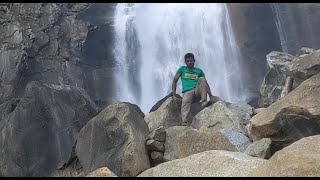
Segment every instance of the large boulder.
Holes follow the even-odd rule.
[[[288,77],[285,73],[289,71],[289,66],[290,62],[296,57],[289,54],[281,52],[273,51],[266,56],[267,59],[268,71],[263,81],[260,89],[260,93],[259,106],[262,107],[267,107],[281,98],[281,94],[285,87],[287,77]]]
[[[320,120],[319,122],[320,114],[319,100],[320,88],[320,73],[311,77],[305,81],[299,86],[283,98],[257,114],[251,118],[249,125],[250,137],[254,140],[258,140],[264,138],[270,138],[277,147],[274,147],[273,153],[278,150],[306,136],[314,135],[320,133]]]
[[[319,177],[320,173],[319,168],[320,170],[320,155],[319,157],[320,151],[319,147],[320,145],[320,135],[315,135],[317,136],[312,136],[306,137],[275,153],[268,161],[254,171],[252,171],[248,176],[269,177],[296,177],[300,176],[304,177],[308,176],[309,177]]]
[[[0,145],[1,149],[0,154],[0,173],[4,176],[47,176],[64,167],[69,162],[72,157],[73,149],[80,129],[86,124],[89,119],[95,115],[96,109],[94,103],[81,91],[77,89],[65,89],[59,90],[49,87],[38,82],[32,82],[27,85],[24,96],[18,101],[11,101],[6,110],[7,115],[0,122],[0,132],[1,130]]]
[[[80,132],[77,140],[76,153],[84,170],[84,173],[87,174],[100,167],[106,166],[107,167],[118,176],[135,176],[150,167],[149,159],[147,151],[145,147],[145,142],[149,133],[148,127],[145,121],[133,107],[121,102],[115,102],[107,107],[85,125]]]
[[[217,130],[211,130],[204,127],[199,130],[188,127],[179,126],[169,127],[166,131],[167,133],[166,139],[165,146],[164,160],[172,160],[186,157],[190,155],[209,150],[220,150],[237,151],[236,147],[230,143],[229,139],[221,132]]]
[[[209,177],[207,176],[216,177],[246,177],[250,173],[254,171],[265,163],[266,163],[266,160],[260,158],[252,157],[242,153],[238,152],[234,152],[219,150],[212,150],[194,154],[184,158],[171,161],[163,163],[155,167],[149,169],[145,171],[138,175],[138,177]]]
[[[154,129],[161,127],[162,125],[164,129],[166,129],[173,126],[181,125],[182,121],[181,116],[181,106],[182,100],[179,98],[173,99],[172,97],[168,97],[161,105],[158,109],[146,115],[144,119],[147,123],[150,130],[151,131],[156,130]]]
[[[289,75],[293,77],[297,82],[302,82],[312,76],[316,74],[320,73],[320,50],[319,50],[312,52],[305,56],[296,58],[295,60],[290,63],[289,70],[290,70]]]
[[[254,112],[254,110],[251,106],[246,104],[242,104],[230,103],[222,101],[219,101],[204,109],[197,114],[196,115],[192,120],[191,127],[198,129],[203,126],[204,127],[212,128],[215,129],[232,128],[246,135],[247,133],[246,126],[249,122],[250,119]]]

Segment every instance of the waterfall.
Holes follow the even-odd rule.
[[[273,3],[269,6],[271,6],[275,19],[275,21],[279,36],[281,45],[283,52],[289,53],[287,52],[289,52],[288,48],[289,49],[287,44],[286,41],[288,38],[287,39],[285,32],[284,34],[284,29],[282,24],[280,23],[285,21],[283,20],[282,19],[282,15],[281,17],[278,13],[280,7],[281,9],[281,4],[275,4]]]
[[[231,102],[242,102],[247,100],[241,80],[241,70],[239,64],[239,50],[235,42],[232,31],[226,6],[227,5],[219,3],[185,4],[177,3],[159,4],[153,3],[147,4],[139,3],[135,4],[131,3],[119,3],[116,8],[114,19],[115,44],[114,49],[114,55],[118,65],[118,77],[116,87],[117,99],[121,101],[128,101],[138,105],[145,113],[149,111],[154,104],[171,92],[172,80],[177,70],[180,66],[185,65],[184,60],[184,55],[189,52],[193,53],[196,59],[195,66],[202,69],[211,88],[213,95],[218,96],[224,100]],[[181,95],[181,80],[178,81],[177,93]]]

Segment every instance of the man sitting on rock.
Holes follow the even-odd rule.
[[[181,109],[182,125],[185,126],[187,125],[187,118],[191,108],[191,104],[197,102],[200,100],[202,108],[206,107],[208,104],[207,98],[207,94],[209,94],[210,99],[213,97],[209,86],[205,78],[205,74],[204,73],[200,68],[194,67],[195,59],[194,60],[194,55],[191,53],[187,53],[184,58],[187,66],[181,66],[178,70],[173,80],[172,86],[173,98],[175,98],[177,82],[181,76],[182,86],[182,90],[183,96]]]

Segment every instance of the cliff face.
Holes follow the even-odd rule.
[[[270,5],[262,3],[229,3],[227,4],[229,15],[235,36],[236,40],[241,52],[242,57],[241,60],[241,65],[243,70],[245,86],[253,93],[257,94],[257,92],[264,77],[266,73],[266,55],[272,51],[276,50],[280,51],[281,49],[280,42],[276,26],[273,19],[273,14]]]
[[[317,29],[319,29],[320,25],[320,18],[316,18],[320,16],[320,3],[272,3],[271,6],[273,10],[275,17],[275,21],[277,25],[283,49],[283,51],[291,54],[295,55],[301,47],[311,47],[317,50],[320,46],[320,41],[318,37]]]
[[[0,21],[0,40],[0,62],[1,66],[0,71],[0,103],[5,101],[13,97],[21,97],[26,84],[31,81],[38,81],[56,86],[62,87],[74,86],[86,89],[93,100],[103,105],[111,101],[112,93],[113,59],[111,55],[112,34],[110,26],[114,4],[64,3],[2,3],[0,6],[0,12],[1,16]]]
[[[317,32],[320,26],[320,18],[316,18],[320,16],[320,4],[316,3],[235,3],[228,3],[227,5],[234,33],[242,54],[242,68],[245,75],[245,81],[244,81],[251,91],[257,91],[267,71],[266,60],[266,55],[272,51],[282,51],[294,55],[303,47],[310,47],[314,49],[320,48],[320,41]]]

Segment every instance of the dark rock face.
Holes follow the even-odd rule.
[[[320,49],[320,41],[318,37],[318,33],[317,29],[319,29],[320,25],[320,18],[314,18],[320,16],[320,3],[272,3],[271,6],[274,12],[275,16],[275,20],[278,28],[282,46],[284,52],[292,54],[296,54],[301,47],[310,47],[314,49]]]
[[[236,41],[240,50],[242,57],[240,59],[240,63],[244,79],[243,82],[247,88],[248,93],[254,98],[251,101],[256,98],[259,93],[259,89],[262,81],[267,71],[266,55],[272,51],[280,51],[282,50],[278,33],[276,25],[273,19],[273,13],[271,8],[269,4],[263,3],[228,3],[227,6],[229,15]]]
[[[75,86],[85,89],[97,105],[104,107],[112,101],[113,94],[112,91],[114,71],[114,63],[111,51],[113,43],[111,21],[114,4],[65,3],[61,4],[57,3],[38,3],[34,4],[20,3],[9,4],[9,8],[6,12],[0,11],[1,18],[0,21],[1,42],[0,43],[0,63],[2,67],[0,70],[0,103],[1,103],[13,97],[21,97],[27,83],[31,81],[40,81],[44,83],[62,86]]]
[[[0,173],[4,176],[47,176],[68,163],[72,153],[72,148],[75,144],[77,135],[80,130],[95,113],[95,105],[84,93],[76,89],[67,89],[59,90],[43,85],[38,82],[32,82],[27,85],[25,94],[20,100],[11,102],[6,108],[10,111],[6,111],[7,115],[0,121],[0,128],[2,135],[0,138],[1,147],[0,158]]]
[[[88,27],[88,33],[85,41],[82,48],[82,52],[83,58],[81,62],[81,66],[83,70],[85,83],[84,87],[88,92],[90,96],[98,106],[102,108],[111,103],[114,99],[115,95],[113,91],[115,88],[113,87],[116,74],[114,67],[116,66],[113,55],[112,51],[114,42],[113,35],[114,34],[112,26],[113,20],[113,15],[114,9],[116,4],[108,3],[99,3],[97,4],[93,4],[88,8],[78,14],[77,18],[91,23]]]

